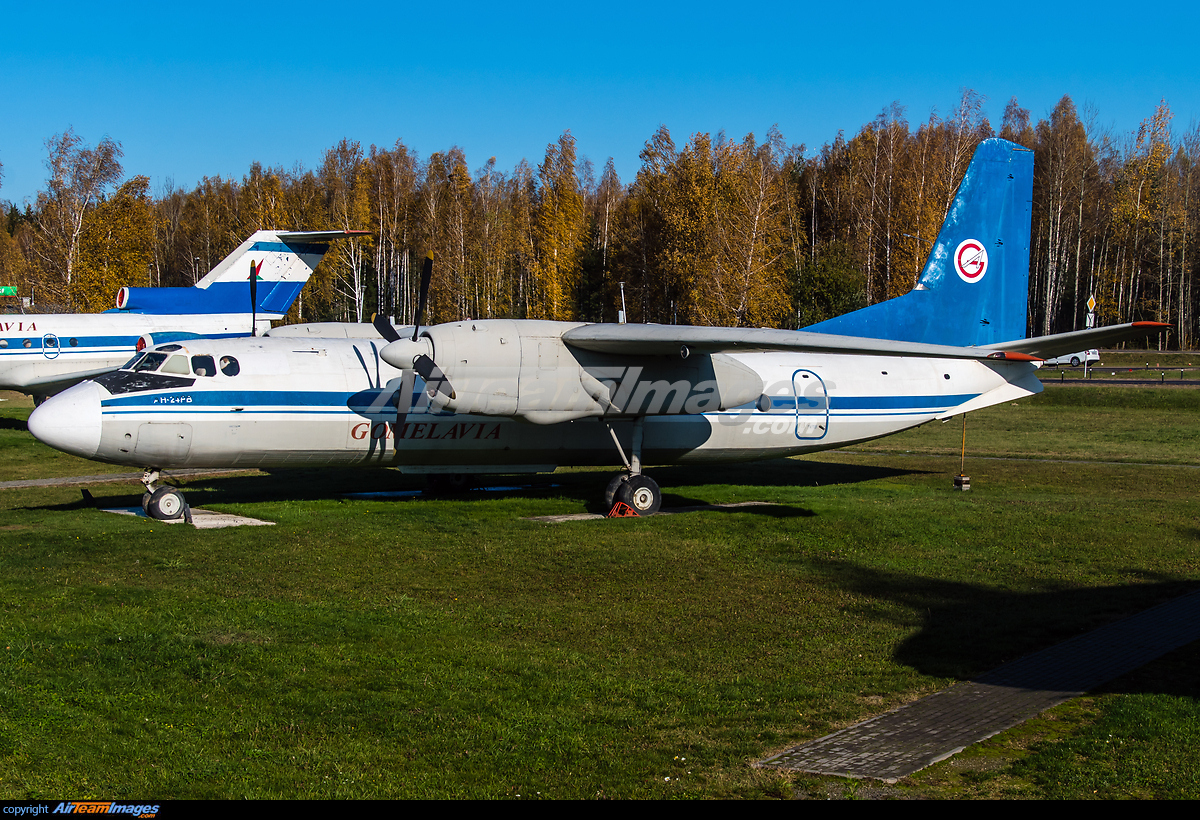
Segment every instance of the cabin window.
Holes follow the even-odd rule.
[[[8,340],[6,339],[0,339],[0,348],[6,348],[10,345],[8,345]]]
[[[33,342],[29,339],[24,339],[22,343],[24,348],[31,348]]]
[[[151,372],[157,370],[160,365],[168,358],[166,353],[153,352],[145,354],[143,358],[133,367],[134,372]]]
[[[184,355],[172,355],[169,359],[162,367],[160,372],[181,375],[189,375],[191,371],[189,366],[187,357]]]
[[[199,355],[191,357],[191,363],[192,369],[197,376],[210,377],[215,376],[216,370],[216,366],[212,356],[204,355]]]
[[[220,364],[221,372],[227,376],[236,376],[240,371],[240,366],[236,358],[229,356],[225,356],[220,358]]]
[[[69,343],[71,347],[77,347],[79,343],[78,338],[73,337],[69,339]]]
[[[57,337],[51,335],[47,335],[44,340],[44,346],[49,347],[58,347],[58,341]]]

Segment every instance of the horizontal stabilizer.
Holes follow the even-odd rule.
[[[1043,359],[1050,358],[1092,348],[1108,347],[1117,343],[1145,338],[1169,329],[1172,325],[1156,322],[1143,321],[1063,333],[999,343],[992,346],[994,350],[1024,353]]]
[[[350,238],[370,235],[370,231],[354,230],[337,230],[331,231],[283,232],[276,232],[276,236],[285,243],[327,242],[343,238]]]

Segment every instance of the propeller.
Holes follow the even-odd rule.
[[[250,261],[250,294],[252,306],[252,336],[257,336],[256,327],[257,289],[257,277],[258,270],[252,258]]]
[[[415,382],[414,371],[424,379],[429,397],[440,394],[451,400],[456,399],[456,394],[448,379],[429,354],[431,347],[428,339],[423,340],[419,338],[421,322],[427,302],[433,267],[433,252],[426,255],[421,275],[419,295],[412,339],[403,339],[386,317],[376,314],[371,323],[389,343],[379,354],[387,362],[403,371],[397,406],[397,431],[403,426],[407,412],[405,405],[410,399]]]

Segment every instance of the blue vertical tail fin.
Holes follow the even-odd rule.
[[[979,144],[914,289],[905,295],[804,328],[812,332],[954,346],[983,346],[1026,337],[1033,167],[1033,152],[1002,139],[988,139]]]
[[[365,235],[366,231],[323,231],[305,232],[257,231],[191,288],[121,288],[117,298],[117,309],[137,313],[170,314],[251,314],[251,275],[255,280],[255,312],[264,319],[277,319],[286,314],[328,249],[328,243],[334,239]]]

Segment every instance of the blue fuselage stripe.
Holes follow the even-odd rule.
[[[165,405],[181,409],[194,408],[239,407],[252,412],[304,412],[307,407],[318,413],[317,408],[346,407],[357,393],[321,391],[278,391],[203,390],[165,393],[142,393],[112,397],[102,401],[102,408],[161,408]],[[948,409],[975,398],[978,394],[958,394],[942,396],[883,396],[829,397],[829,414],[846,417],[858,415],[921,415]],[[383,411],[383,407],[375,409],[371,402],[354,402],[355,409]],[[787,408],[786,402],[794,400],[776,398],[771,402],[775,408]],[[118,411],[123,413],[140,413],[140,409]],[[814,414],[822,414],[824,409],[810,408]],[[198,409],[194,412],[214,412]]]

